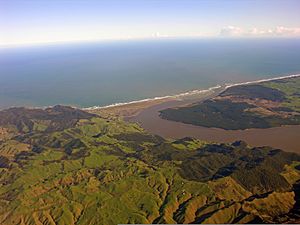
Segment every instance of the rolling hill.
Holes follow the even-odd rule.
[[[300,159],[299,155],[268,147],[252,147],[241,141],[228,144],[211,143],[191,138],[185,138],[177,140],[168,140],[147,133],[136,124],[128,123],[119,118],[109,118],[65,106],[56,106],[52,108],[42,109],[13,108],[0,112],[0,224],[107,224],[130,223],[211,223],[292,222],[299,221],[299,199]]]

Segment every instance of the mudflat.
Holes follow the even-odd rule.
[[[300,153],[300,125],[285,126],[262,129],[231,130],[226,130],[218,128],[209,128],[162,119],[159,115],[161,110],[173,107],[179,107],[191,103],[188,100],[184,101],[173,100],[145,108],[136,115],[131,117],[126,118],[127,121],[136,122],[148,132],[159,135],[165,138],[173,138],[194,137],[203,140],[214,142],[232,142],[238,140],[246,141],[250,146],[269,146],[287,151]],[[205,96],[197,101],[202,101],[212,96]]]

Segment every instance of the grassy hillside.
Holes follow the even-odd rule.
[[[261,221],[265,222],[282,221],[282,214],[288,220],[294,206],[296,197],[293,186],[300,177],[300,159],[298,155],[271,148],[250,148],[246,143],[237,141],[231,144],[212,144],[190,138],[175,140],[166,140],[160,137],[147,134],[137,124],[130,124],[116,118],[108,119],[65,106],[57,106],[47,110],[16,108],[0,112],[1,117],[0,124],[1,128],[0,141],[0,224],[106,224],[131,223],[244,223]]]
[[[300,124],[300,78],[289,78],[280,80],[265,82],[258,84],[235,86],[229,88],[223,92],[217,97],[213,99],[207,100],[201,103],[194,104],[190,106],[177,108],[172,108],[161,111],[161,118],[200,126],[211,127],[215,127],[232,130],[254,128],[267,128],[285,125],[296,125]]]

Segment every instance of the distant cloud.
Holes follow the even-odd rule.
[[[282,27],[278,27],[274,30],[270,32],[274,32],[274,34],[279,35],[300,35],[300,28],[294,28]]]
[[[151,37],[154,38],[167,38],[171,36],[167,34],[162,34],[158,32],[154,32],[156,33],[152,33]]]
[[[275,28],[265,29],[252,28],[250,29],[243,29],[239,27],[233,26],[226,26],[228,27],[223,27],[220,32],[220,36],[229,37],[300,37],[300,27],[293,27],[295,28],[279,26]]]
[[[223,27],[220,32],[220,35],[223,36],[240,36],[242,33],[243,32],[241,28],[233,26],[226,26],[228,27]]]

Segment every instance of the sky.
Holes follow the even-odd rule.
[[[161,38],[192,38],[251,37],[255,38],[262,37],[300,37],[300,0],[197,0],[109,0],[105,1],[97,0],[0,0],[0,46],[59,42],[114,40]]]

